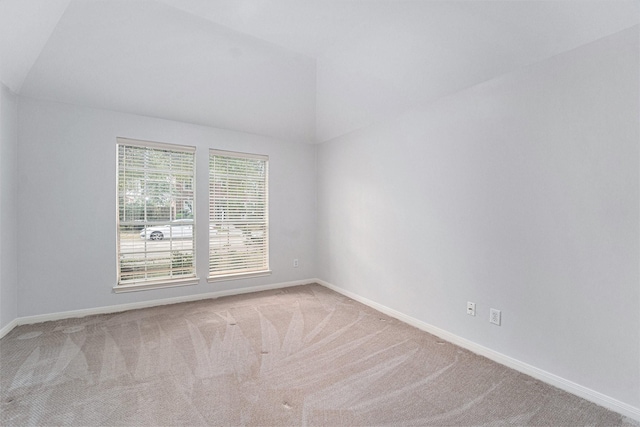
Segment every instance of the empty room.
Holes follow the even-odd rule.
[[[0,0],[0,426],[200,425],[240,426],[465,425],[640,426],[640,0],[458,0]]]

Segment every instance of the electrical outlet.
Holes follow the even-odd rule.
[[[476,304],[473,302],[467,302],[467,314],[471,316],[475,316],[476,312]]]
[[[299,263],[298,259],[294,259],[293,262],[293,266],[294,268],[298,268],[299,264]]]
[[[491,308],[490,311],[490,316],[489,320],[490,322],[499,326],[501,325],[501,311],[493,308]]]

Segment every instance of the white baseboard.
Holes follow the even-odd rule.
[[[313,283],[317,283],[381,312],[459,346],[568,392],[583,398],[635,420],[640,421],[640,409],[593,390],[480,345],[442,329],[426,323],[356,294],[338,287],[320,279],[308,279],[302,280],[192,295],[95,308],[70,311],[40,315],[20,317],[12,321],[0,330],[0,338],[4,337],[16,326],[70,318],[82,317],[91,315],[113,313],[137,309],[193,301],[289,287]]]
[[[395,310],[319,279],[314,279],[315,282],[361,303],[410,325],[439,337],[447,341],[513,369],[570,393],[578,396],[640,422],[640,409],[566,379],[490,349],[458,336],[447,331],[426,323]]]
[[[169,298],[152,300],[125,304],[61,312],[39,315],[20,317],[14,320],[0,330],[0,339],[17,326],[71,318],[83,317],[91,315],[113,313],[136,309],[194,301],[206,299],[213,299],[221,297],[283,288],[301,285],[315,283],[317,279],[307,279],[266,285],[256,286],[213,292]]]
[[[2,328],[0,330],[0,339],[10,332],[11,330],[17,326],[18,326],[18,318],[14,319]]]

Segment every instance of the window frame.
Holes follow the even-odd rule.
[[[209,188],[208,192],[209,202],[208,239],[209,243],[208,256],[208,275],[207,279],[209,283],[265,276],[271,275],[269,252],[270,254],[269,209],[269,155],[247,153],[215,149],[209,149],[208,162],[208,184]],[[213,216],[212,183],[212,173],[211,162],[213,156],[217,156],[238,159],[258,160],[264,162],[263,198],[264,208],[262,213],[264,220],[263,251],[264,263],[259,269],[229,270],[215,274],[212,273],[212,241],[211,232],[212,228],[217,222]]]
[[[116,254],[117,274],[116,285],[112,288],[115,293],[129,292],[179,286],[195,285],[199,283],[196,260],[197,246],[197,240],[196,200],[197,196],[196,185],[196,146],[181,145],[117,137],[116,142],[116,219]],[[157,279],[122,280],[121,247],[120,195],[120,171],[121,167],[120,160],[120,147],[136,147],[154,150],[162,150],[192,154],[191,182],[192,202],[192,245],[190,250],[192,255],[192,271],[185,277],[161,277]],[[151,226],[152,221],[145,221],[144,227]],[[172,242],[168,251],[171,252]],[[145,238],[145,253],[147,243]],[[168,224],[173,220],[169,219]]]

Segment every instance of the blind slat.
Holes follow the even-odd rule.
[[[268,269],[268,160],[266,156],[226,152],[211,150],[209,160],[209,203],[210,239],[209,272],[210,277],[233,274],[258,272]]]

